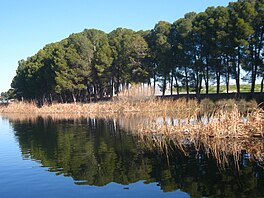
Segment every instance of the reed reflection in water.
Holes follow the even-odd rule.
[[[202,139],[198,136],[192,137],[187,135],[170,137],[160,134],[141,134],[135,129],[143,122],[148,122],[146,116],[133,114],[129,115],[115,116],[112,120],[80,117],[67,117],[63,119],[56,117],[30,117],[24,118],[8,117],[11,123],[25,159],[37,160],[42,166],[49,167],[49,171],[72,177],[78,185],[88,185],[103,186],[109,183],[114,182],[125,185],[139,181],[147,183],[156,182],[164,192],[174,191],[178,189],[189,193],[192,197],[209,196],[242,196],[246,195],[263,196],[263,170],[259,161],[254,161],[254,152],[250,153],[249,148],[253,143],[257,151],[263,153],[263,142],[258,139],[254,142],[225,140],[221,141],[212,139]]]

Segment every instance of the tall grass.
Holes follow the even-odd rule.
[[[154,100],[155,98],[155,92],[154,88],[150,86],[146,86],[145,84],[134,84],[129,87],[124,89],[120,92],[116,98],[117,100],[126,101],[139,101]]]
[[[237,168],[240,168],[238,163],[242,157],[241,152],[243,151],[249,155],[252,160],[256,160],[263,164],[264,164],[264,144],[263,140],[264,136],[264,110],[259,108],[252,110],[246,114],[240,112],[235,104],[232,110],[223,108],[216,110],[210,115],[205,115],[201,118],[197,117],[196,119],[192,117],[189,121],[179,119],[172,122],[171,118],[167,118],[162,121],[158,120],[153,120],[148,123],[142,123],[138,127],[138,135],[144,144],[149,148],[159,149],[162,152],[169,153],[171,145],[181,150],[184,154],[188,155],[188,149],[191,145],[195,147],[197,151],[202,150],[209,156],[215,157],[219,168],[224,168],[232,163],[234,163]]]
[[[195,136],[215,138],[236,138],[259,137],[264,137],[264,110],[259,108],[256,109],[247,114],[243,114],[239,111],[237,106],[235,105],[231,111],[224,108],[215,111],[209,114],[205,114],[201,117],[199,113],[195,113],[184,119],[179,118],[175,118],[165,117],[162,119],[157,119],[146,122],[139,125],[139,133],[156,133],[164,135],[174,136],[176,135],[180,137],[189,136]]]
[[[35,103],[23,103],[25,102],[12,103],[6,106],[0,106],[0,113],[22,113],[39,114],[37,115],[46,114],[91,114],[98,113],[96,114],[105,113],[128,113],[137,112],[141,113],[145,112],[156,113],[156,112],[168,114],[180,113],[184,114],[188,113],[191,114],[198,106],[198,102],[195,100],[191,100],[187,101],[182,99],[176,101],[170,100],[156,100],[149,100],[135,101],[119,100],[103,102],[91,103],[84,104],[82,103],[59,104],[45,105],[39,108],[37,106]]]

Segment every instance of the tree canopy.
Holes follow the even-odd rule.
[[[179,87],[185,87],[188,93],[193,90],[199,95],[203,85],[208,93],[210,84],[216,84],[218,94],[220,89],[220,84],[225,84],[227,94],[231,80],[236,81],[237,93],[240,92],[241,79],[251,84],[251,92],[254,93],[257,78],[261,80],[261,92],[263,92],[264,70],[264,15],[264,0],[240,0],[236,2],[232,2],[226,7],[208,7],[204,12],[198,13],[191,12],[171,24],[165,21],[159,21],[152,30],[142,31],[137,32],[130,29],[118,28],[109,33],[94,29],[86,29],[80,33],[73,34],[59,42],[46,45],[34,55],[18,62],[18,66],[16,74],[11,85],[17,98],[28,100],[67,102],[87,102],[111,97],[130,85],[134,83],[145,83],[152,84],[155,88],[157,81],[164,96],[167,85],[171,87],[171,95],[175,87],[179,93]]]

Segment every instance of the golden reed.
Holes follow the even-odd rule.
[[[161,100],[150,100],[134,101],[118,100],[102,102],[90,103],[67,103],[63,104],[59,103],[50,105],[46,104],[41,107],[37,107],[37,105],[33,102],[18,102],[9,104],[5,106],[4,105],[0,106],[0,113],[13,113],[40,114],[68,114],[78,114],[101,113],[120,113],[143,112],[149,112],[153,113],[157,112],[174,113],[176,112],[181,113],[189,112],[190,113],[199,106],[197,100],[191,100],[187,101],[183,99],[172,101],[174,100]]]

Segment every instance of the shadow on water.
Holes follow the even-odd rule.
[[[21,121],[13,119],[9,119],[22,152],[23,158],[37,161],[51,172],[53,172],[57,175],[62,175],[72,177],[77,185],[84,185],[103,186],[113,182],[125,185],[139,181],[144,181],[145,184],[156,182],[164,192],[170,192],[179,189],[188,193],[193,197],[207,196],[226,197],[264,197],[264,172],[258,161],[254,161],[248,153],[241,149],[235,158],[231,152],[226,155],[213,149],[213,145],[217,148],[216,144],[207,145],[203,142],[192,141],[189,139],[173,139],[161,141],[157,141],[152,137],[141,137],[133,133],[129,132],[133,127],[135,119],[130,119],[128,122],[123,119],[97,119],[93,118],[69,119],[56,119],[38,117]],[[216,154],[223,161],[227,162],[222,167],[217,159]]]

